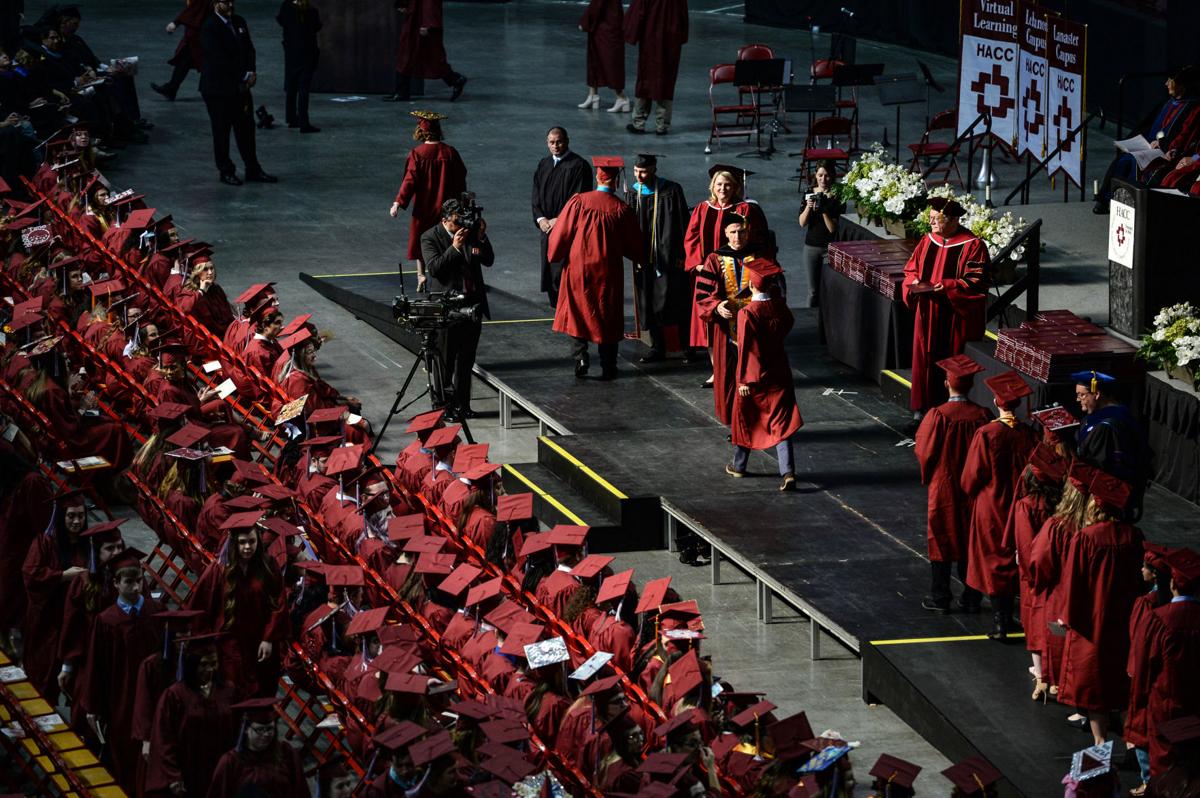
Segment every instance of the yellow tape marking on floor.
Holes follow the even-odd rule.
[[[884,369],[880,373],[902,384],[906,387],[911,388],[912,386],[911,381],[888,369]]]
[[[881,640],[870,641],[871,645],[879,646],[888,645],[917,644],[969,641],[976,641],[989,639],[987,635],[968,635],[964,636],[959,636]],[[1026,637],[1023,633],[1011,633],[1007,636],[1014,639]]]
[[[544,442],[558,453],[619,499],[624,500],[628,498],[624,493],[619,490],[589,467],[584,464],[562,447],[555,443],[548,436],[539,436],[539,440]]]
[[[505,465],[504,470],[516,477],[527,486],[536,494],[544,499],[561,512],[577,525],[583,526],[587,525],[583,520],[563,504],[532,481],[512,465]]]

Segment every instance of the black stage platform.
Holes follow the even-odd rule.
[[[539,419],[545,433],[540,437],[538,464],[514,464],[505,478],[512,486],[539,491],[539,508],[560,521],[589,512],[604,531],[601,547],[613,550],[671,545],[676,533],[689,528],[713,545],[713,581],[730,561],[758,583],[759,618],[768,623],[779,600],[813,621],[813,657],[820,656],[821,630],[863,657],[865,693],[887,704],[951,758],[981,752],[1013,779],[1010,794],[1052,795],[1065,767],[1035,750],[1064,755],[1087,740],[1062,722],[1062,708],[1029,709],[1022,646],[1001,646],[982,637],[991,623],[987,616],[933,615],[919,608],[930,578],[925,539],[925,500],[910,439],[901,431],[911,416],[875,385],[830,357],[818,340],[816,312],[800,309],[789,344],[799,404],[806,423],[795,441],[799,492],[780,495],[774,457],[757,453],[751,458],[752,477],[732,480],[722,470],[731,453],[724,428],[713,419],[711,391],[700,386],[709,373],[707,364],[684,365],[676,356],[656,365],[636,363],[645,347],[633,341],[621,345],[620,378],[610,383],[573,377],[567,339],[551,332],[546,306],[494,290],[489,296],[495,322],[485,327],[476,372],[501,393],[501,408],[517,406]],[[405,341],[391,322],[390,299],[398,285],[395,275],[301,279],[400,342]],[[1195,506],[1155,487],[1147,496],[1145,531],[1150,538],[1175,546],[1193,538]],[[905,644],[873,645],[877,640],[904,640]],[[1000,740],[1015,730],[1022,730],[1019,740]]]

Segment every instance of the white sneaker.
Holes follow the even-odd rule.
[[[590,94],[583,103],[579,104],[577,107],[581,109],[597,109],[599,106],[600,98],[598,94]]]
[[[621,113],[630,112],[631,108],[630,101],[627,99],[617,98],[614,102],[613,106],[607,109],[607,113]]]

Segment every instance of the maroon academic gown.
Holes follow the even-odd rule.
[[[1150,687],[1146,717],[1149,734],[1152,777],[1159,776],[1177,762],[1166,739],[1158,730],[1166,721],[1200,714],[1200,639],[1200,601],[1193,597],[1177,598],[1153,611],[1148,619],[1141,665],[1147,672],[1145,678]]]
[[[265,380],[272,379],[274,363],[283,350],[277,341],[254,335],[243,352],[243,359],[248,367],[243,384],[237,386],[244,401],[261,401],[268,396],[268,390],[249,368],[257,369]]]
[[[403,179],[394,201],[403,209],[412,206],[407,255],[410,260],[421,260],[420,235],[440,221],[442,203],[449,198],[457,199],[466,189],[467,169],[456,149],[442,142],[426,142],[415,145],[408,154]],[[440,10],[440,0],[414,0],[414,4],[436,3]]]
[[[171,59],[167,60],[169,65],[175,66],[186,64],[199,72],[202,65],[203,50],[200,39],[200,30],[212,10],[212,5],[204,0],[186,0],[184,7],[174,19],[176,25],[183,28],[183,34]]]
[[[395,70],[398,74],[425,79],[444,79],[451,76],[453,71],[447,59],[443,41],[443,27],[442,0],[406,0],[404,13],[398,36],[398,46]],[[421,28],[426,28],[426,34],[422,36],[420,32]]]
[[[623,30],[624,13],[621,0],[591,0],[579,23],[580,28],[587,33],[587,85],[591,87],[608,87],[617,92],[623,92],[625,85],[625,72]]]
[[[310,794],[308,783],[304,776],[302,762],[296,749],[284,742],[276,742],[273,747],[263,752],[256,752],[231,750],[222,755],[212,775],[212,780],[207,793],[207,798],[236,798],[241,795],[252,794],[261,798],[308,798]],[[257,788],[252,791],[244,791],[248,787]]]
[[[968,542],[968,562],[967,585],[987,595],[1013,595],[1017,588],[1017,573],[1014,550],[1004,546],[1004,530],[1021,474],[1037,441],[1037,436],[1030,428],[1017,422],[1011,426],[999,418],[978,429],[971,443],[961,477],[961,487],[966,494],[973,497]]]
[[[688,11],[687,0],[633,0],[624,19],[625,40],[630,44],[639,44],[637,75],[635,94],[637,98],[647,98],[654,101],[673,100],[682,47],[688,40]]]
[[[181,286],[174,299],[177,308],[191,317],[215,336],[218,340],[222,339],[227,329],[234,319],[232,310],[224,291],[218,284],[213,283],[204,294],[185,285]],[[185,340],[193,350],[203,351],[208,348],[206,344],[200,344],[193,335],[185,330]]]
[[[737,298],[737,294],[750,290],[750,270],[744,266],[745,260],[757,257],[748,250],[737,251],[724,247],[709,255],[702,266],[695,274],[696,285],[694,306],[701,322],[707,328],[705,339],[709,344],[713,370],[712,384],[715,416],[724,425],[731,426],[735,391],[736,387],[734,381],[737,368],[737,349],[734,343],[737,331],[737,315],[732,319],[722,318],[717,311],[718,306],[727,299],[737,312],[749,304],[748,298]]]
[[[495,514],[481,506],[476,506],[471,512],[460,531],[463,536],[485,550],[495,528],[496,522]]]
[[[41,534],[36,537],[25,558],[22,569],[27,599],[27,604],[22,634],[24,645],[23,667],[33,684],[52,705],[59,695],[57,680],[60,663],[57,657],[65,600],[71,583],[62,581],[63,572],[54,538]],[[68,567],[88,567],[88,546],[81,543],[68,548]],[[86,579],[86,574],[81,574],[74,579]]]
[[[596,651],[610,652],[613,656],[612,664],[624,672],[630,674],[633,670],[637,639],[637,633],[630,625],[612,615],[602,614],[586,633],[586,638]]]
[[[159,700],[154,716],[151,744],[151,755],[147,771],[146,788],[149,795],[169,795],[169,784],[182,781],[189,795],[205,796],[220,758],[236,743],[240,725],[231,707],[237,700],[234,688],[214,683],[208,697],[183,682],[176,682],[165,690]]]
[[[1126,742],[1143,749],[1149,749],[1147,714],[1150,691],[1160,663],[1148,663],[1146,659],[1151,629],[1157,627],[1157,620],[1152,618],[1159,595],[1157,588],[1153,587],[1136,598],[1129,622],[1131,646],[1126,670],[1130,677],[1130,693],[1122,735]]]
[[[103,456],[113,467],[113,474],[125,469],[132,461],[134,450],[120,423],[105,417],[83,417],[76,410],[65,389],[52,380],[46,380],[46,389],[37,407],[45,414],[56,434],[64,442],[67,457]]]
[[[964,562],[967,558],[967,543],[971,514],[971,499],[962,489],[960,478],[971,442],[977,430],[991,419],[987,410],[962,397],[932,408],[922,420],[915,437],[915,452],[920,466],[922,483],[928,487],[927,524],[927,541],[929,560],[936,562]]]
[[[734,212],[747,220],[751,249],[766,255],[771,255],[766,246],[769,236],[769,230],[764,213],[756,202],[742,201],[731,206],[722,208],[709,201],[697,203],[691,214],[684,238],[685,259],[684,268],[689,277],[693,298],[692,315],[690,327],[689,345],[695,347],[705,347],[709,345],[708,326],[700,314],[695,285],[696,272],[701,269],[710,255],[725,245],[724,222],[726,213]]]
[[[207,632],[225,631],[230,633],[219,640],[221,675],[226,683],[239,685],[245,695],[255,697],[274,694],[280,673],[283,649],[289,638],[288,608],[282,579],[278,579],[278,589],[270,593],[263,579],[238,576],[234,597],[234,616],[230,629],[225,629],[225,566],[217,560],[206,568],[187,600],[187,608],[204,611],[205,616],[196,623]],[[258,662],[257,648],[263,640],[273,643],[272,655],[263,662]]]
[[[1064,651],[1063,671],[1058,699],[1060,703],[1091,711],[1123,710],[1128,699],[1130,683],[1126,668],[1130,645],[1128,621],[1135,601],[1143,587],[1140,570],[1143,559],[1142,534],[1138,528],[1123,522],[1108,521],[1086,526],[1071,540],[1063,573],[1063,618],[1068,629]]]
[[[915,410],[924,410],[945,400],[944,375],[934,364],[938,361],[964,352],[966,342],[980,339],[984,331],[986,312],[986,270],[989,259],[986,247],[981,240],[965,229],[944,240],[931,232],[919,241],[905,267],[902,291],[904,303],[915,312],[911,406]],[[909,290],[916,282],[941,283],[945,291],[934,293],[914,293]]]
[[[555,570],[546,576],[538,585],[535,591],[535,596],[542,605],[560,617],[570,597],[580,586],[579,580],[565,571]]]
[[[79,675],[80,702],[86,710],[104,724],[107,750],[111,759],[113,777],[128,791],[134,791],[140,756],[140,742],[132,736],[132,719],[136,696],[137,678],[141,662],[162,646],[162,625],[152,617],[163,609],[153,598],[143,597],[142,609],[136,613],[127,613],[114,603],[98,615],[94,622],[84,669]]]
[[[752,449],[768,449],[789,438],[804,424],[796,403],[794,380],[784,344],[787,335],[794,323],[794,318],[785,301],[779,298],[764,301],[753,301],[737,315],[738,346],[735,385],[750,385],[752,393],[746,398],[734,393],[733,401],[731,435],[733,444]]]
[[[1033,588],[1042,607],[1042,616],[1047,627],[1043,632],[1042,665],[1043,679],[1051,685],[1060,685],[1065,637],[1050,632],[1048,624],[1063,617],[1062,575],[1070,542],[1075,533],[1074,524],[1051,516],[1033,540],[1028,567]]]
[[[26,609],[26,591],[22,576],[22,566],[34,540],[48,526],[54,493],[52,485],[40,471],[34,469],[26,473],[0,500],[0,628],[7,629],[20,626]],[[0,440],[0,447],[12,448],[7,442]]]
[[[622,340],[624,328],[624,278],[623,257],[635,262],[642,256],[642,234],[633,210],[609,191],[596,190],[574,195],[564,206],[550,235],[547,256],[550,261],[566,261],[552,330],[600,344],[613,344]]]
[[[1031,568],[1035,538],[1054,510],[1041,495],[1025,495],[1016,500],[1009,515],[1002,542],[1003,549],[1016,551],[1018,569],[1021,623],[1025,633],[1025,643],[1027,651],[1040,653],[1045,645],[1045,638],[1048,633],[1045,611],[1044,595],[1035,589]]]

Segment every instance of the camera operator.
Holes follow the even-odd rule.
[[[470,407],[472,371],[481,330],[482,318],[490,318],[482,271],[482,266],[491,267],[494,261],[494,252],[486,234],[486,227],[481,208],[475,204],[473,195],[468,193],[457,199],[447,199],[442,206],[442,217],[439,223],[422,234],[420,239],[422,259],[425,265],[431,293],[462,294],[464,307],[479,305],[480,312],[471,321],[461,320],[447,328],[444,337],[445,345],[446,373],[450,377],[452,392],[446,399],[448,417],[459,419],[475,417]]]
[[[817,307],[820,303],[820,282],[822,265],[829,243],[834,240],[838,225],[838,219],[846,207],[829,191],[832,186],[835,172],[833,162],[824,162],[818,167],[813,176],[814,183],[806,197],[800,212],[798,221],[800,226],[806,229],[804,261],[806,268],[809,286],[808,307]]]

